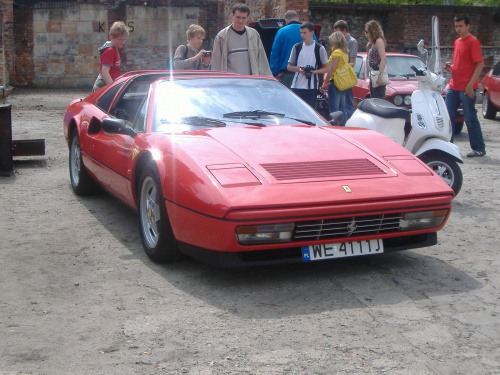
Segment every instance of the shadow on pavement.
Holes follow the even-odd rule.
[[[218,268],[190,259],[171,264],[156,264],[151,262],[142,248],[136,214],[123,204],[105,193],[86,198],[77,198],[108,231],[124,246],[130,251],[130,256],[121,257],[125,259],[137,258],[163,278],[164,282],[226,313],[245,318],[274,319],[286,316],[316,314],[321,312],[397,304],[407,301],[425,299],[436,296],[464,293],[481,287],[481,283],[442,260],[413,251],[406,251],[372,256],[340,259],[335,261],[233,269]],[[153,287],[163,294],[164,285],[158,284]]]

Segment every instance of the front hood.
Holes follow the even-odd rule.
[[[391,140],[375,132],[364,129],[279,125],[281,126],[218,128],[201,130],[168,137],[173,144],[176,169],[170,168],[166,173],[169,188],[164,193],[168,200],[211,216],[224,217],[230,210],[281,207],[300,207],[352,203],[391,201],[424,196],[451,194],[446,184],[406,150]],[[186,176],[181,182],[178,176]],[[168,160],[165,165],[173,165]],[[369,150],[364,144],[370,144]]]
[[[249,127],[207,130],[208,135],[234,153],[252,169],[270,183],[282,183],[339,180],[349,178],[370,178],[376,175],[381,178],[396,177],[395,173],[391,171],[388,165],[360,145],[324,128],[305,126],[271,126],[265,128]]]
[[[390,83],[387,87],[387,89],[395,91],[396,93],[403,94],[410,94],[414,91],[418,89],[418,81],[414,80],[408,80],[404,79],[394,80],[393,77],[390,81]]]

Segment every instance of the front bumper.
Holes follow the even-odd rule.
[[[342,205],[254,210],[235,210],[227,214],[225,218],[210,217],[167,201],[167,211],[176,238],[180,245],[180,250],[186,254],[209,263],[228,267],[297,262],[302,262],[301,246],[361,241],[371,239],[380,239],[384,241],[384,251],[389,252],[434,245],[437,241],[436,232],[444,226],[451,210],[450,197],[441,196],[417,199],[399,200],[348,205]],[[245,245],[238,242],[237,227],[257,225],[295,223],[292,241],[286,242]],[[447,210],[446,216],[440,224],[434,227],[404,231],[396,223],[402,212],[417,212],[434,210]],[[306,235],[298,231],[305,227],[329,226],[327,232],[312,232]],[[347,223],[356,222],[356,229],[350,232],[346,231]]]
[[[231,267],[244,267],[296,263],[302,262],[302,252],[301,247],[297,247],[243,252],[223,252],[210,250],[185,243],[179,242],[180,251],[191,257],[211,265],[230,268]],[[430,246],[437,244],[437,232],[384,239],[384,253],[399,251]]]

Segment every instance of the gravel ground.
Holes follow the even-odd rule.
[[[10,95],[14,139],[45,138],[46,156],[16,159],[12,177],[0,177],[1,216],[0,221],[0,374],[308,374],[483,375],[500,373],[500,295],[499,214],[500,116],[494,121],[481,120],[487,147],[487,157],[466,159],[469,146],[466,130],[456,140],[464,159],[464,184],[447,225],[439,234],[439,245],[424,249],[330,262],[244,269],[218,269],[190,259],[175,264],[159,265],[151,263],[142,249],[135,214],[109,195],[103,194],[83,199],[72,194],[68,174],[68,151],[62,134],[62,117],[69,100],[87,94],[76,90],[54,91],[17,89]]]

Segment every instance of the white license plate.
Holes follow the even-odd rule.
[[[305,246],[302,247],[302,253],[303,261],[305,262],[330,259],[366,255],[383,253],[383,239],[373,239],[371,240],[367,240],[351,242]]]

